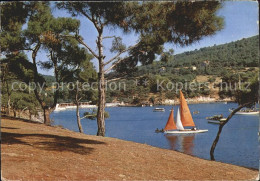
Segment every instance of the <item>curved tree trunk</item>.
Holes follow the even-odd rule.
[[[225,124],[232,118],[234,114],[244,107],[248,106],[249,105],[253,103],[251,102],[247,103],[246,103],[240,106],[233,111],[228,117],[226,121],[220,123],[219,129],[216,137],[211,147],[210,154],[211,161],[212,160],[214,161],[215,159],[214,154],[215,148],[219,140],[220,136],[220,135]]]
[[[76,112],[77,120],[79,131],[81,133],[83,133],[84,132],[81,124],[81,121],[79,113],[79,106],[77,103],[77,108]]]
[[[222,131],[222,129],[224,125],[224,124],[221,123],[219,127],[219,129],[216,137],[211,147],[210,154],[210,156],[211,160],[215,161],[214,153],[215,149],[216,146],[219,140],[220,135]]]
[[[81,133],[83,133],[83,129],[81,124],[81,120],[79,112],[79,105],[78,90],[78,86],[76,89],[75,102],[76,100],[76,112],[77,122],[80,134]]]
[[[104,116],[105,110],[105,81],[104,74],[105,72],[104,67],[104,63],[103,46],[103,42],[102,44],[103,39],[102,35],[103,31],[103,27],[99,27],[98,30],[98,34],[99,32],[97,43],[99,54],[98,61],[99,59],[99,71],[98,78],[99,82],[98,89],[98,95],[99,99],[98,102],[97,121],[98,127],[97,136],[105,136],[105,120]]]
[[[22,109],[19,113],[19,117],[21,118],[21,113],[22,113],[28,108],[26,107]]]

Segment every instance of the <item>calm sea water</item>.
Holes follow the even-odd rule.
[[[106,108],[110,115],[110,118],[106,120],[106,136],[142,143],[162,148],[174,150],[206,159],[210,159],[209,151],[218,131],[219,124],[209,124],[205,118],[217,114],[223,114],[226,118],[229,114],[228,108],[238,107],[236,103],[231,103],[226,104],[220,103],[214,103],[212,104],[193,104],[189,105],[191,112],[195,111],[199,111],[200,113],[192,116],[198,129],[208,129],[209,131],[205,133],[196,134],[168,136],[161,133],[155,133],[156,128],[160,129],[164,127],[167,121],[170,112],[171,106],[156,106],[165,108],[166,112],[153,112],[154,107],[120,107]],[[258,137],[257,133],[259,128],[259,115],[234,115],[232,119],[223,128],[220,139],[215,150],[215,159],[218,161],[257,169],[259,166],[259,150]],[[61,125],[64,127],[74,131],[78,131],[75,110],[67,110],[65,111],[55,112],[50,115],[54,122],[55,125]],[[86,134],[96,135],[97,125],[95,120],[91,120],[83,119],[82,122],[83,127]],[[82,117],[86,109],[81,109],[80,113]],[[176,118],[177,106],[174,107]]]

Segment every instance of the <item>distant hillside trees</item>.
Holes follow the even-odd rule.
[[[201,75],[209,77],[207,81],[213,84],[220,89],[219,96],[224,99],[224,98],[231,97],[235,98],[236,93],[233,87],[238,86],[239,76],[242,83],[247,81],[253,78],[257,72],[257,67],[249,67],[253,64],[246,64],[244,68],[240,63],[234,63],[235,60],[231,58],[229,62],[225,62],[229,66],[224,67],[222,62],[218,60],[212,60],[205,58],[200,51],[196,50],[187,53],[183,53],[175,56],[183,57],[186,61],[185,57],[196,56],[197,53],[201,55],[200,60],[194,61],[191,60],[191,63],[187,64],[180,59],[176,63],[176,59],[166,62],[156,61],[151,64],[136,67],[137,71],[125,68],[127,70],[131,70],[127,77],[131,77],[134,80],[139,80],[139,77],[146,77],[149,84],[149,93],[158,94],[165,94],[165,99],[172,99],[176,98],[175,91],[176,93],[176,88],[167,91],[157,90],[157,81],[161,82],[164,79],[163,86],[164,88],[168,82],[178,83],[188,83],[193,82],[197,84],[199,83],[195,81],[196,76]],[[249,42],[250,47],[244,47],[247,53],[251,52],[248,57],[245,53],[244,56],[244,60],[251,59],[251,54],[255,51],[258,49],[254,48],[258,46],[258,35],[253,37],[229,43],[239,46],[244,44],[243,41]],[[128,94],[122,94],[114,95],[107,91],[107,96],[108,100],[124,100],[129,103],[133,102],[132,97],[137,89],[127,85],[128,90]],[[205,87],[200,88],[196,87],[194,91],[187,90],[186,95],[188,97],[207,96],[211,94],[210,90]],[[117,77],[125,77],[125,74],[116,69],[115,71],[107,75],[107,79],[113,79]],[[225,50],[220,46],[227,47],[233,47],[229,44],[225,44],[212,47],[202,48],[203,52],[210,48],[209,54],[215,49]],[[233,50],[232,57],[239,57],[241,52]],[[216,79],[218,77],[222,79],[223,84],[215,84]],[[256,66],[258,60],[255,56],[252,63]],[[127,84],[132,84],[130,80]],[[222,52],[220,52],[220,56],[222,56]],[[232,56],[227,54],[226,56]],[[234,67],[230,65],[236,65]]]
[[[33,114],[38,115],[36,111],[40,108],[37,100],[32,92],[30,92],[30,87],[26,85],[30,79],[32,71],[29,68],[31,64],[28,60],[26,56],[23,54],[14,55],[12,54],[7,56],[1,60],[1,91],[2,99],[1,104],[2,108],[5,108],[5,114],[12,117],[11,113],[13,112],[13,116],[16,117],[18,116],[21,117],[21,113],[25,111],[29,111],[30,120]]]
[[[137,70],[136,75],[147,73],[158,74],[161,67],[166,67],[166,72],[173,74],[177,72],[176,68],[187,67],[195,66],[198,70],[193,72],[199,75],[222,75],[226,68],[230,68],[234,69],[246,67],[258,67],[258,55],[259,35],[253,37],[244,39],[238,41],[216,46],[203,48],[196,50],[175,55],[173,59],[175,60],[171,59],[167,62],[156,62],[156,64],[143,66],[138,67],[138,72]],[[204,61],[209,61],[209,63],[206,67]]]

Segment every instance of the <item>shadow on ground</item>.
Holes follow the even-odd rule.
[[[4,115],[2,113],[1,117],[2,119],[5,118],[11,120],[16,120],[25,122],[30,123],[38,124],[42,124],[44,123],[34,121],[27,119],[16,117]]]
[[[8,127],[1,126],[1,129],[19,129],[21,128]]]
[[[8,144],[6,145],[16,144],[20,144],[24,145],[31,146],[34,148],[45,150],[49,151],[72,152],[83,155],[91,153],[94,149],[95,148],[87,147],[94,144],[106,144],[103,142],[88,139],[76,138],[68,136],[63,136],[48,134],[28,134],[16,133],[6,132],[2,131],[1,139],[2,144]],[[11,129],[13,128],[9,128],[7,129]]]

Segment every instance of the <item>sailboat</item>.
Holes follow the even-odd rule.
[[[194,129],[195,125],[192,118],[189,108],[182,92],[181,90],[180,93],[180,108],[178,108],[177,116],[176,121],[176,125],[174,121],[174,116],[173,109],[171,109],[171,112],[169,116],[168,120],[164,129],[164,133],[171,134],[180,134],[199,133],[206,132],[209,130],[198,130]],[[194,128],[192,129],[184,129],[185,125],[186,126],[194,127]]]

